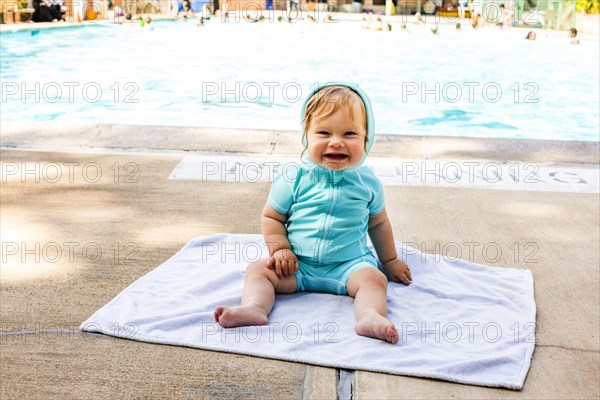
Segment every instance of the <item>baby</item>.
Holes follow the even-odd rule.
[[[292,293],[304,291],[317,291],[353,297],[356,321],[355,330],[357,334],[397,343],[398,333],[393,323],[387,319],[387,303],[386,298],[388,278],[408,285],[412,279],[408,265],[398,258],[390,222],[385,209],[382,185],[369,168],[363,164],[374,141],[374,121],[369,99],[358,86],[350,84],[327,84],[316,88],[309,96],[302,107],[303,137],[303,162],[293,174],[280,175],[276,177],[262,213],[261,226],[270,257],[248,265],[241,305],[234,307],[218,306],[214,312],[215,321],[225,328],[240,326],[266,324],[275,299],[275,293]],[[377,260],[367,246],[367,232],[370,237],[385,274],[377,268]]]

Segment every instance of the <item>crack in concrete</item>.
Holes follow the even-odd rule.
[[[420,138],[421,152],[422,156],[425,160],[429,159],[428,154],[427,142],[426,141],[425,136],[421,136]]]
[[[104,125],[97,124],[94,128],[94,130],[91,135],[88,139],[86,143],[86,145],[93,143],[93,141],[100,137],[103,132]],[[110,128],[108,129],[112,130],[112,125],[111,125],[107,127]]]
[[[31,145],[11,144],[1,143],[0,150],[12,150],[38,152],[42,152],[46,153],[53,152],[93,154],[129,155],[133,154],[138,155],[159,155],[166,154],[170,155],[185,154],[213,155],[230,154],[236,155],[240,154],[257,155],[269,154],[271,153],[255,152],[253,153],[234,150],[204,150],[180,148],[176,149],[167,149],[159,147],[104,147],[76,146],[49,145],[44,147],[37,145]]]
[[[79,330],[75,330],[60,328],[48,328],[50,329],[27,330],[18,331],[12,332],[3,332],[5,331],[0,332],[0,337],[10,336],[27,335],[45,333],[78,333],[83,332]]]
[[[600,353],[600,350],[596,349],[585,349],[581,348],[569,347],[557,345],[536,344],[536,347],[549,348],[556,348],[566,350],[576,351],[589,352],[596,353]]]
[[[267,154],[271,155],[272,154],[274,153],[276,146],[278,142],[279,136],[279,132],[275,132],[275,136],[272,138],[270,143],[269,144],[269,149]]]

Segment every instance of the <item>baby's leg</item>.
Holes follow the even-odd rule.
[[[356,320],[355,330],[357,334],[380,339],[395,344],[398,340],[398,334],[396,329],[392,322],[387,319],[387,278],[382,272],[375,268],[368,267],[362,268],[352,273],[347,283],[347,290],[349,295],[356,298],[354,304]]]
[[[272,309],[275,297],[275,292],[280,293],[295,293],[297,284],[295,276],[291,275],[280,279],[275,272],[267,266],[268,259],[262,259],[257,262],[249,265],[246,271],[243,296],[241,305],[234,307],[219,306],[215,308],[214,315],[215,321],[225,328],[254,325],[264,325],[268,323],[268,315]]]

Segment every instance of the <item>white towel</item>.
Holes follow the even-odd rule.
[[[268,325],[224,329],[213,321],[213,309],[219,305],[234,306],[240,304],[245,269],[248,263],[268,255],[262,236],[253,234],[238,235],[220,234],[192,240],[168,261],[133,283],[81,325],[82,330],[142,341],[184,346],[264,357],[353,370],[362,370],[440,379],[469,384],[520,389],[528,371],[535,344],[535,308],[532,273],[528,270],[490,267],[419,252],[398,242],[398,252],[411,268],[413,282],[408,286],[390,282],[388,290],[388,316],[401,335],[396,345],[355,335],[352,297],[318,293],[278,294]]]

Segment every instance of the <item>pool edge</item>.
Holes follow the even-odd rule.
[[[89,122],[55,122],[51,124],[39,122],[2,121],[0,128],[0,147],[5,148],[16,148],[45,149],[65,147],[84,149],[112,149],[138,151],[198,151],[284,155],[296,155],[302,152],[299,131],[196,127],[127,125],[123,124],[100,124]],[[380,157],[394,157],[410,159],[477,159],[596,164],[600,164],[600,142],[520,139],[428,136],[378,134],[370,155]]]

